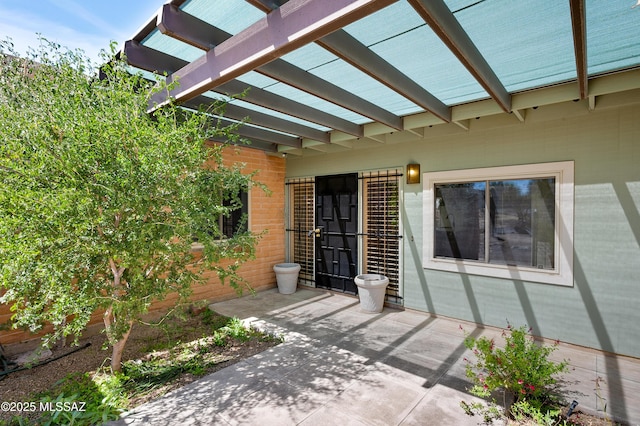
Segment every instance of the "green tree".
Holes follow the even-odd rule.
[[[152,85],[140,75],[131,75],[123,61],[109,61],[98,74],[95,65],[80,51],[72,51],[42,39],[39,49],[31,49],[25,57],[18,58],[9,39],[0,43],[0,287],[6,290],[0,302],[13,305],[12,325],[38,331],[46,323],[55,328],[44,340],[47,345],[66,335],[79,336],[93,313],[103,311],[105,330],[112,349],[111,370],[120,371],[122,352],[134,322],[146,312],[153,301],[164,299],[172,291],[187,299],[193,284],[203,280],[202,270],[212,270],[238,290],[245,284],[236,273],[241,263],[253,256],[257,236],[243,231],[230,238],[223,238],[218,220],[238,207],[239,191],[258,185],[253,174],[242,173],[242,164],[225,166],[221,152],[228,143],[238,139],[234,128],[220,128],[203,112],[188,112],[172,104],[147,114]],[[221,145],[205,143],[213,136],[230,141]],[[102,51],[105,62],[113,57],[114,44],[110,53]]]

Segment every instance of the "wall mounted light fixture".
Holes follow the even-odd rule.
[[[419,184],[420,182],[420,164],[408,164],[407,167],[407,176],[406,183],[409,184]]]

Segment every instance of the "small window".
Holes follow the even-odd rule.
[[[229,192],[222,195],[222,206],[226,208],[224,214],[220,214],[216,217],[205,216],[201,217],[198,224],[194,228],[193,239],[194,243],[199,241],[198,234],[203,233],[218,239],[230,238],[239,233],[247,232],[249,228],[248,224],[249,214],[248,191],[245,189],[240,189],[233,193]]]
[[[573,285],[572,269],[573,257],[573,162],[563,162],[521,166],[512,166],[482,169],[425,173],[425,264],[427,268],[565,285]]]
[[[224,215],[219,218],[219,226],[223,236],[229,238],[238,233],[246,232],[248,229],[248,217],[249,213],[248,204],[248,192],[245,190],[240,190],[238,194],[230,194],[223,199],[223,206],[228,207],[229,211],[228,214]]]

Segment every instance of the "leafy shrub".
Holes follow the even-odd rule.
[[[117,385],[97,382],[92,379],[88,373],[69,375],[55,384],[53,388],[48,392],[36,395],[37,407],[50,407],[51,411],[45,411],[36,419],[30,419],[23,417],[14,417],[9,424],[24,425],[94,425],[118,419],[123,406],[119,395],[113,393],[111,389],[117,389]],[[112,376],[111,381],[118,380]]]
[[[226,344],[226,338],[225,334],[220,332],[221,331],[215,331],[212,337],[212,343],[216,346],[220,347],[224,347]]]
[[[558,424],[558,419],[561,413],[561,410],[538,406],[537,404],[528,402],[527,400],[520,400],[512,405],[510,411],[513,417],[516,421],[523,422],[530,420],[534,421],[536,425],[547,426],[554,426]]]
[[[246,327],[241,320],[236,317],[233,317],[228,321],[226,326],[220,329],[220,331],[224,332],[227,336],[238,339],[244,341],[248,340],[252,334],[252,330]]]
[[[483,337],[477,339],[470,336],[465,337],[465,346],[473,352],[477,359],[473,362],[467,359],[466,374],[472,381],[474,385],[471,391],[475,396],[487,397],[496,391],[503,391],[503,404],[507,415],[513,417],[512,404],[522,413],[527,408],[532,408],[541,413],[545,412],[544,406],[553,402],[557,397],[555,388],[557,381],[554,376],[567,370],[567,360],[557,363],[548,359],[549,355],[557,349],[557,343],[551,346],[545,346],[536,342],[526,327],[513,328],[510,324],[502,334],[505,340],[504,348],[498,348],[494,340]],[[519,404],[525,400],[527,404]]]
[[[51,425],[91,425],[100,424],[112,420],[118,419],[120,411],[115,409],[111,406],[102,402],[99,404],[90,404],[88,401],[85,406],[78,394],[69,395],[61,394],[53,399],[46,397],[40,402],[50,402],[52,407],[57,407],[55,410],[44,413],[37,423],[48,426]],[[76,407],[81,408],[78,410],[71,409],[67,410],[65,407]]]

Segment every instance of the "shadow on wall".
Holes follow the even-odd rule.
[[[582,299],[592,324],[601,348],[606,351],[613,352],[613,345],[610,337],[606,330],[605,324],[580,262],[576,255],[574,259],[574,276],[575,284]],[[608,398],[608,410],[611,414],[624,419],[628,418],[628,411],[624,401],[624,389],[617,358],[609,355],[604,357],[607,381],[610,391],[610,395],[616,396]]]
[[[436,309],[429,291],[427,284],[426,276],[422,267],[422,262],[421,253],[417,246],[414,238],[410,238],[408,245],[410,250],[413,263],[416,267],[416,274],[423,292],[427,306],[427,311],[434,314],[437,314]],[[402,217],[405,234],[413,237],[415,234],[412,228],[411,223],[406,213],[406,204],[403,204],[402,211]]]
[[[604,351],[615,352],[613,343],[580,261],[574,252],[574,274],[575,288],[579,293],[591,321],[592,329],[596,336],[600,346]],[[604,356],[607,382],[612,397],[608,398],[608,412],[617,417],[624,419],[628,418],[628,409],[625,404],[624,390],[617,357]],[[633,197],[627,187],[623,185],[614,185],[617,194],[636,240],[640,246],[640,216],[636,208]],[[408,245],[413,263],[417,266],[415,272],[424,296],[428,312],[438,314],[427,282],[427,278],[422,265],[421,251],[414,240],[409,240]],[[513,276],[512,280],[524,315],[528,325],[540,333],[541,329],[530,299],[527,293],[525,284],[519,276]],[[479,324],[483,323],[479,306],[468,275],[462,268],[459,272],[474,321]],[[405,209],[402,211],[405,230],[405,235],[415,235]]]
[[[630,183],[623,184],[614,182],[613,184],[613,188],[620,203],[620,206],[624,212],[637,244],[640,246],[640,206],[636,205],[631,192],[628,187]],[[640,182],[635,182],[636,185],[640,186]]]

